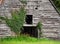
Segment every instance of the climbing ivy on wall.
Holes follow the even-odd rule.
[[[0,19],[5,20],[6,24],[11,28],[12,32],[13,30],[16,34],[20,34],[19,33],[24,23],[24,19],[25,19],[26,12],[24,8],[22,8],[18,11],[13,11],[11,14],[12,18],[10,20],[8,17],[4,17],[0,16]]]
[[[42,24],[43,23],[39,22],[38,21],[37,28],[40,32],[40,34],[39,32],[41,38],[42,34]]]
[[[13,31],[17,34],[20,34],[21,29],[24,23],[26,12],[25,8],[23,7],[25,6],[20,6],[22,7],[18,10],[20,11],[12,11],[11,16],[13,17],[9,19],[6,15],[5,17],[0,16],[0,19],[5,21],[6,23],[11,29]],[[25,4],[27,2],[24,0],[22,0],[21,3]]]
[[[38,29],[42,29],[42,23],[40,22],[38,22],[37,27]]]
[[[21,3],[26,4],[27,4],[26,0],[19,0]]]

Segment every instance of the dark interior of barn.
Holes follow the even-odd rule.
[[[22,32],[21,30],[21,34],[24,34],[32,37],[36,37],[37,39],[38,35],[38,32],[36,28],[37,27],[23,27]]]

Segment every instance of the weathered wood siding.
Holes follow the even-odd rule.
[[[59,18],[60,18],[58,13],[56,11],[52,5],[49,0],[26,0],[27,2],[27,4],[25,8],[27,11],[27,15],[33,15],[33,24],[29,26],[35,26],[36,26],[39,21],[41,21],[43,25],[42,30],[43,34],[42,32],[43,35],[41,36],[46,37],[60,37],[60,22]],[[2,16],[6,16],[11,17],[11,12],[10,14],[11,10],[19,9],[21,7],[22,3],[20,2],[18,1],[20,0],[5,0],[3,4],[1,5],[0,6],[0,15]],[[6,26],[5,22],[3,21],[4,22],[0,22],[0,35],[5,35],[3,36],[7,35],[11,35],[10,29]],[[25,26],[27,24],[23,25]],[[37,8],[37,9],[36,10],[36,8]],[[30,25],[27,25],[28,26]]]

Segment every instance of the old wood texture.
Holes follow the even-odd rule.
[[[57,38],[60,37],[60,19],[59,15],[56,11],[55,9],[52,5],[49,0],[26,0],[27,4],[25,7],[25,8],[27,11],[27,15],[33,15],[33,24],[29,25],[28,24],[24,24],[24,26],[36,26],[39,21],[42,22],[43,25],[42,30],[42,36],[45,37],[53,37]],[[20,0],[4,0],[4,2],[1,6],[0,4],[0,16],[4,16],[11,17],[11,10],[17,10],[22,6],[20,5],[24,5],[20,2],[22,0],[18,1]],[[8,27],[7,26],[5,22],[3,21],[1,22],[0,23],[0,36],[10,36],[11,34],[10,28]]]

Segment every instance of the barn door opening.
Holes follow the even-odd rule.
[[[21,34],[25,34],[32,37],[36,37],[37,39],[38,35],[38,29],[37,31],[36,27],[24,27],[21,33]]]

